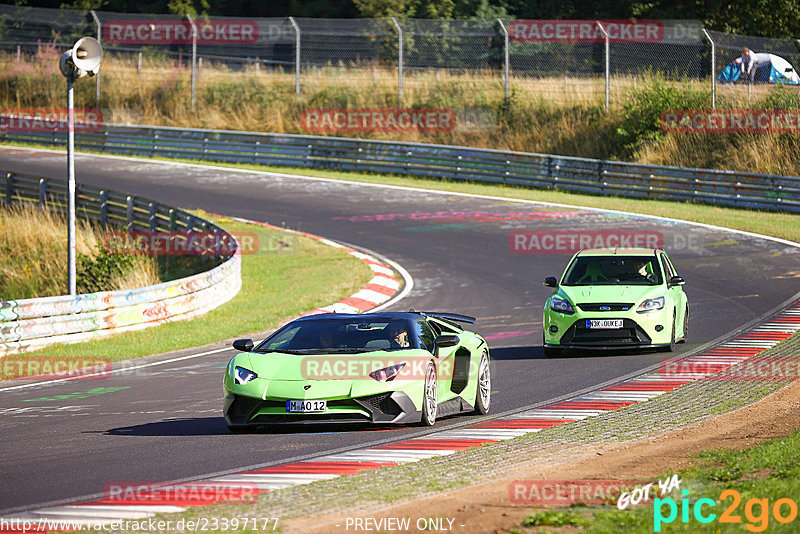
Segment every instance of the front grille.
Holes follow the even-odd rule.
[[[561,345],[587,345],[606,346],[647,345],[651,344],[651,339],[647,334],[635,321],[628,319],[623,319],[623,327],[619,329],[587,329],[585,320],[578,320],[565,331],[560,341]]]
[[[402,409],[391,397],[391,393],[389,392],[355,399],[358,403],[371,412],[376,420],[382,419],[381,414],[388,416],[394,417],[402,413]]]
[[[259,407],[261,400],[259,399],[241,396],[236,395],[231,404],[227,414],[231,421],[239,424],[246,423],[251,415]]]
[[[628,311],[635,305],[632,303],[578,303],[577,306],[583,311],[591,312],[620,311]]]

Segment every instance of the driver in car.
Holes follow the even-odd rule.
[[[389,327],[390,342],[392,348],[404,348],[409,347],[408,332],[404,327],[398,324],[394,324]]]

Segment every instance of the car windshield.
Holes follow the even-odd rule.
[[[299,354],[340,353],[354,353],[381,350],[396,350],[415,348],[413,339],[409,334],[408,323],[403,320],[369,320],[356,318],[350,319],[323,319],[317,320],[306,320],[290,323],[259,344],[253,351],[259,353],[277,352]]]
[[[579,256],[570,266],[564,278],[563,285],[570,286],[601,285],[660,285],[662,281],[662,276],[655,256]]]

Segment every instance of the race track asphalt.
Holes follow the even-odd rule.
[[[242,217],[309,232],[376,252],[401,264],[414,278],[414,291],[390,309],[445,310],[477,316],[474,329],[489,339],[493,360],[493,413],[497,413],[542,402],[654,365],[670,355],[652,351],[601,355],[595,354],[545,359],[541,350],[541,311],[550,289],[542,286],[544,276],[561,274],[570,253],[517,253],[508,238],[513,231],[562,232],[634,231],[659,236],[685,282],[691,308],[690,341],[678,349],[683,354],[755,320],[800,291],[800,248],[723,230],[596,211],[334,181],[79,154],[76,161],[78,182],[155,199],[170,205]],[[101,493],[107,483],[130,481],[172,481],[306,456],[421,432],[419,427],[391,429],[351,429],[311,428],[238,435],[228,433],[221,415],[221,377],[232,349],[208,355],[113,375],[103,381],[75,381],[4,390],[15,383],[0,382],[0,514]],[[0,152],[0,170],[64,179],[65,154],[4,147]],[[469,422],[469,415],[440,420],[437,429]],[[107,392],[85,397],[81,393],[100,386]]]

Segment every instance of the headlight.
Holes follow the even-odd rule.
[[[234,379],[236,384],[244,385],[248,383],[258,377],[256,373],[242,367],[236,366],[234,370]]]
[[[567,314],[574,314],[574,309],[570,303],[565,299],[561,298],[557,296],[552,296],[550,303],[550,307],[552,310]]]
[[[665,299],[663,296],[658,298],[652,299],[648,299],[641,303],[637,309],[637,313],[643,313],[662,309],[665,304]]]
[[[382,382],[387,382],[392,380],[398,375],[400,371],[405,365],[405,363],[401,363],[399,364],[393,365],[385,368],[376,370],[370,373],[369,372],[369,376],[377,381]]]

